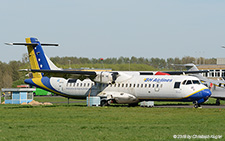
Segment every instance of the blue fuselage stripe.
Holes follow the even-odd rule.
[[[67,95],[63,93],[58,91],[52,87],[50,83],[50,79],[47,77],[43,77],[41,78],[41,82],[45,87],[49,88],[47,89],[45,88],[38,85],[39,84],[34,83],[32,79],[26,79],[24,82],[27,84],[29,84],[36,87],[44,89],[48,91],[49,91],[48,89],[52,90],[50,91],[52,92],[58,94]]]

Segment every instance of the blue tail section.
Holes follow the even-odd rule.
[[[37,43],[38,45],[34,47],[34,51],[36,56],[37,62],[39,66],[40,69],[50,70],[50,66],[45,55],[41,45],[37,38],[30,38],[31,43]]]
[[[28,43],[23,45],[27,45],[28,49],[28,52],[31,65],[31,69],[35,69],[48,70],[58,70],[61,68],[56,67],[54,63],[46,56],[43,50],[42,46],[58,46],[58,44],[43,44],[39,42],[37,38],[36,38],[30,37],[32,38],[26,38],[26,43]]]

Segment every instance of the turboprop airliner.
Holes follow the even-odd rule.
[[[5,43],[8,45],[23,45],[27,46],[31,68],[30,70],[33,74],[33,78],[27,79],[26,78],[25,83],[44,89],[65,97],[70,98],[80,99],[84,99],[88,96],[99,96],[101,99],[101,105],[103,106],[109,104],[109,102],[119,103],[124,104],[137,105],[138,102],[151,100],[152,101],[170,101],[193,102],[195,108],[197,108],[209,98],[211,94],[211,92],[207,87],[202,84],[198,78],[190,76],[178,75],[170,75],[167,73],[160,72],[142,71],[95,71],[64,70],[57,67],[44,53],[42,46],[56,46],[59,44],[45,44],[41,43],[35,38],[26,38],[26,43]]]

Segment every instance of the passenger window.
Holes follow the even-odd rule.
[[[135,85],[134,83],[133,87],[137,86]]]
[[[147,84],[145,84],[145,88],[147,88]]]
[[[79,83],[77,83],[77,88],[79,85]]]
[[[175,88],[180,88],[180,83],[182,82],[175,82],[174,87]]]
[[[139,86],[139,84],[137,84],[137,89]]]
[[[154,89],[155,85],[155,84],[153,84],[152,86]]]
[[[149,89],[151,86],[151,84],[149,84]]]
[[[132,84],[130,84],[130,87],[132,87]]]
[[[86,83],[84,83],[84,88],[86,85]]]
[[[193,84],[192,83],[192,81],[190,80],[188,80],[186,84],[187,85]]]
[[[143,86],[143,84],[141,84],[141,89]]]

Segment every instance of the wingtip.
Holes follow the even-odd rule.
[[[31,69],[19,69],[20,72],[27,72],[31,71]]]

